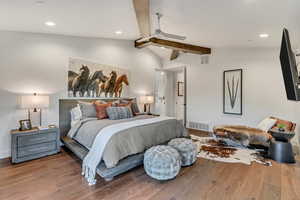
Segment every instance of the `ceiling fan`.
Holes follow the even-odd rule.
[[[184,40],[187,38],[184,36],[182,36],[174,34],[167,33],[161,30],[160,23],[160,21],[163,16],[161,13],[156,13],[156,14],[158,21],[158,29],[155,30],[155,36],[161,36],[177,40]]]
[[[136,41],[141,42],[149,40],[149,39],[155,37],[159,37],[160,39],[160,37],[173,39],[178,40],[184,40],[187,38],[184,36],[182,36],[174,34],[167,33],[161,30],[160,21],[163,16],[161,13],[156,13],[157,18],[158,22],[158,27],[155,31],[153,35],[150,35],[146,37],[142,37],[142,38]]]
[[[155,31],[153,35],[151,34],[150,21],[150,0],[132,0],[135,11],[138,24],[140,32],[141,38],[135,40],[135,48],[143,48],[150,45],[158,46],[167,48],[172,50],[171,57],[170,55],[170,60],[174,60],[179,56],[180,52],[190,53],[203,55],[204,54],[211,54],[211,50],[210,48],[179,42],[173,40],[161,39],[166,38],[178,40],[185,40],[187,37],[174,34],[167,33],[161,30],[160,25],[160,21],[162,17],[162,14],[156,13],[158,20],[158,27]]]

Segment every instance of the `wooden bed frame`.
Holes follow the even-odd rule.
[[[108,102],[114,101],[120,99],[128,100],[132,100],[136,98],[111,98],[107,99],[107,98],[103,99],[98,98],[89,99],[59,99],[59,126],[61,139],[64,145],[71,151],[82,161],[87,154],[88,150],[80,144],[71,138],[67,137],[68,132],[71,127],[71,119],[70,110],[75,107],[78,103],[78,101],[91,102],[96,100],[100,100]],[[111,168],[107,168],[102,160],[97,169],[97,174],[99,175],[107,181],[111,180],[116,176],[138,166],[143,165],[143,159],[144,153],[140,153],[128,157],[121,160],[116,167]]]

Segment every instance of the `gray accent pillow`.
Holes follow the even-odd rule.
[[[78,103],[80,107],[82,113],[82,117],[83,119],[88,118],[92,118],[97,117],[96,109],[94,103],[85,102],[81,101],[78,101]]]
[[[130,100],[132,101],[124,100],[120,100],[120,103],[122,103],[126,104],[130,102],[131,102],[131,109],[134,114],[139,113],[140,113],[139,107],[138,106],[136,102],[136,100]]]
[[[133,116],[131,109],[128,107],[110,107],[106,108],[106,110],[110,120],[117,120],[121,119],[132,118]]]
[[[136,102],[132,102],[131,106],[132,112],[136,113],[140,113],[139,107],[138,106]]]

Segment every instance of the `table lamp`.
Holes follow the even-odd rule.
[[[35,92],[34,95],[21,96],[20,107],[24,109],[28,109],[28,119],[30,119],[30,110],[33,109],[33,112],[37,112],[39,109],[40,113],[40,127],[42,124],[42,109],[50,107],[49,106],[49,96],[39,95],[38,96]]]
[[[142,96],[140,97],[140,101],[143,105],[144,103],[144,112],[150,114],[150,105],[154,103],[154,96]],[[148,113],[147,110],[147,105],[148,107]]]

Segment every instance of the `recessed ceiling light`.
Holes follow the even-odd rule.
[[[269,34],[263,33],[258,36],[261,38],[268,38],[269,36]]]
[[[115,31],[115,34],[120,35],[123,33],[121,30],[117,30],[119,31]]]
[[[55,26],[57,24],[52,21],[48,21],[44,23],[46,24],[44,25],[51,26]]]

